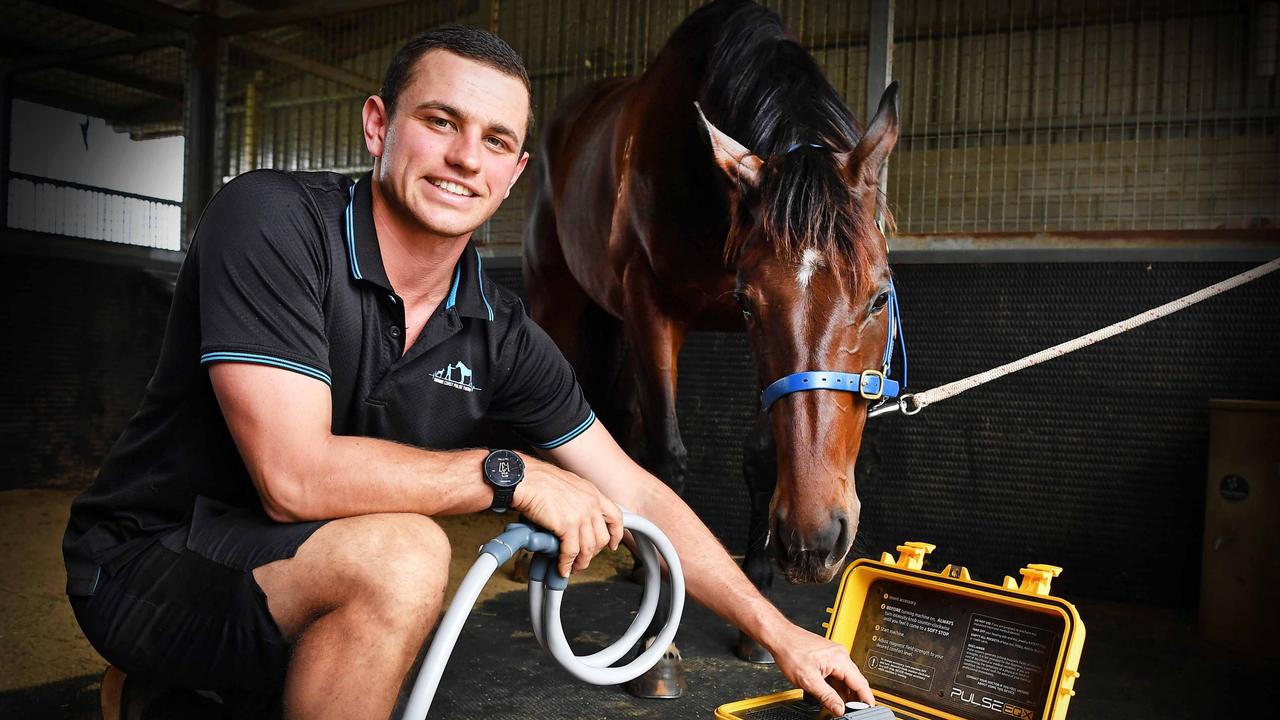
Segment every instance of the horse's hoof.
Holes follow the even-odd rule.
[[[751,663],[760,664],[774,664],[774,659],[770,652],[753,639],[740,631],[739,640],[735,648],[735,654],[741,659]]]
[[[687,688],[687,683],[683,669],[682,659],[679,651],[675,644],[671,644],[656,665],[644,674],[626,683],[626,691],[633,696],[648,699],[672,699],[681,697]],[[652,641],[651,638],[646,644],[646,648]]]
[[[517,583],[527,583],[530,576],[530,569],[532,553],[524,549],[520,549],[517,553],[511,567],[510,578]]]

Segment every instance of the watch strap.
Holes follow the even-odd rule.
[[[493,487],[494,494],[491,506],[492,511],[498,513],[505,513],[510,507],[512,503],[514,494],[514,487],[508,488],[501,488]]]

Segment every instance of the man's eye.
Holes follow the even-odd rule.
[[[453,124],[446,119],[437,117],[432,117],[427,119],[428,123],[436,127],[443,128],[447,128]]]
[[[491,137],[486,138],[486,142],[495,148],[500,149],[505,149],[506,143],[500,138],[491,136]]]

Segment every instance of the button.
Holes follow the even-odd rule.
[[[388,331],[391,338],[396,339],[400,339],[402,332],[401,328],[397,325],[391,325]]]

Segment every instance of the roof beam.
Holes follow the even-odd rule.
[[[180,123],[182,116],[182,102],[173,100],[159,100],[128,108],[122,108],[104,104],[82,95],[51,91],[44,87],[15,81],[12,87],[12,97],[43,105],[103,119],[113,126],[151,125]]]
[[[100,4],[112,7],[116,13],[125,12],[158,21],[171,28],[192,31],[196,29],[198,18],[196,14],[181,10],[175,7],[156,0],[99,0]]]
[[[283,47],[249,35],[240,35],[229,39],[236,47],[262,57],[361,91],[369,93],[377,92],[380,85],[379,81],[342,68],[320,62]]]
[[[159,98],[182,101],[183,97],[183,88],[181,84],[151,77],[127,69],[91,62],[86,59],[68,57],[61,58],[65,61],[45,67],[58,66],[77,74],[88,76]],[[22,56],[31,56],[39,53],[39,48],[7,40],[8,48],[17,52]]]
[[[251,13],[223,19],[218,22],[218,31],[224,35],[235,35],[310,21],[341,14],[369,10],[392,5],[404,4],[405,0],[319,0],[277,10]]]
[[[135,73],[128,70],[114,68],[82,61],[67,64],[66,69],[77,74],[84,75],[125,87],[156,98],[181,102],[184,96],[184,87],[179,83],[169,82]]]
[[[185,34],[171,30],[157,34],[141,36],[103,42],[79,48],[34,55],[15,61],[10,68],[11,72],[18,73],[50,67],[63,66],[105,57],[133,54],[163,47],[173,47],[184,48],[186,43]]]
[[[171,6],[152,0],[34,0],[40,4],[110,27],[141,35],[174,29],[190,30],[194,25],[194,17]]]

